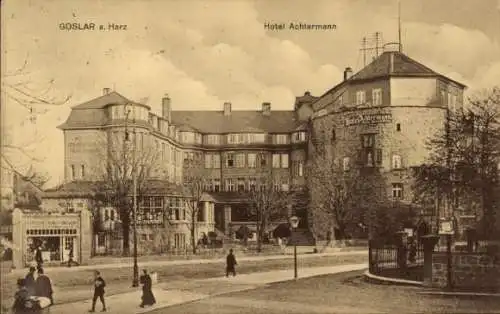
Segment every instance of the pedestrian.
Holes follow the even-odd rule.
[[[53,298],[53,293],[52,286],[50,278],[46,275],[44,274],[44,270],[39,268],[38,272],[38,276],[36,280],[35,287],[35,295],[39,297],[44,297],[49,299],[50,301],[50,305],[54,305]]]
[[[234,278],[236,275],[235,267],[237,264],[234,254],[233,256],[233,251],[234,250],[230,249],[226,259],[226,277],[229,277],[229,273],[232,273]]]
[[[104,289],[106,285],[105,281],[104,280],[101,276],[99,271],[95,270],[97,271],[94,271],[94,293],[92,301],[92,307],[90,311],[88,312],[95,312],[95,307],[97,299],[99,298],[101,302],[103,307],[102,312],[106,312],[107,311],[105,303],[104,295],[105,291]]]
[[[30,295],[35,295],[35,267],[31,266],[27,275],[25,276],[24,283],[25,288],[27,289]]]
[[[150,276],[147,272],[148,271],[144,269],[143,271],[143,275],[141,276],[140,281],[143,286],[142,287],[143,294],[142,295],[142,301],[140,305],[140,307],[151,306],[155,304],[156,302],[154,295],[152,291],[152,280]]]
[[[71,265],[73,262],[73,245],[71,245],[70,248],[68,256],[69,257],[68,261],[68,265],[66,266],[71,267]]]
[[[43,267],[43,263],[42,250],[41,246],[38,246],[35,252],[35,260],[37,264],[37,269],[41,269]]]
[[[29,300],[30,294],[25,284],[25,279],[21,278],[17,280],[17,285],[18,289],[15,294],[14,298],[14,302],[12,308],[13,313],[26,313],[26,302]]]

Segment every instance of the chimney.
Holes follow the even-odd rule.
[[[352,68],[350,67],[346,67],[344,71],[344,81],[349,79],[352,75]]]
[[[224,116],[229,116],[231,113],[231,103],[229,102],[225,102],[224,105],[223,109],[224,111]]]
[[[162,99],[162,114],[163,118],[167,120],[170,126],[171,122],[171,100],[168,95],[169,94],[165,94],[165,95]]]
[[[271,103],[269,102],[265,102],[263,103],[262,104],[262,111],[263,115],[265,115],[269,116],[271,112]]]
[[[304,94],[304,96],[310,96],[311,95],[309,91],[306,91]]]
[[[110,88],[103,88],[103,95],[106,95],[110,93]]]

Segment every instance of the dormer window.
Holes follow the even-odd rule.
[[[378,89],[373,89],[372,92],[372,105],[375,106],[381,106],[382,104],[382,91],[379,87]]]
[[[356,105],[361,105],[365,104],[366,100],[366,95],[365,91],[357,91],[356,94]]]

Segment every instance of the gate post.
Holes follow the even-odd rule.
[[[432,257],[435,246],[439,240],[439,235],[426,235],[421,237],[424,250],[424,278],[423,278],[425,286],[432,286]]]

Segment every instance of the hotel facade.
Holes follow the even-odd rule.
[[[146,247],[167,247],[171,249],[186,249],[190,244],[183,183],[190,180],[193,168],[204,177],[206,196],[198,220],[197,237],[212,231],[221,237],[233,237],[236,230],[243,225],[254,228],[245,193],[263,184],[273,184],[276,190],[302,192],[309,206],[292,208],[290,213],[301,217],[301,228],[307,230],[314,222],[315,186],[308,186],[306,165],[316,157],[318,146],[322,146],[342,171],[350,171],[361,159],[363,167],[377,168],[386,179],[385,192],[389,198],[412,203],[410,168],[424,163],[429,154],[424,143],[436,130],[444,125],[446,109],[459,109],[463,104],[464,85],[437,73],[400,52],[387,51],[355,74],[347,67],[342,82],[318,97],[306,92],[295,100],[292,110],[282,111],[272,110],[270,103],[263,102],[259,110],[251,111],[234,110],[229,102],[222,104],[220,110],[208,111],[172,111],[171,100],[167,95],[162,100],[162,115],[154,114],[149,106],[132,101],[116,92],[105,89],[100,97],[73,107],[67,121],[58,127],[64,134],[65,151],[64,166],[66,183],[45,192],[43,211],[51,211],[52,215],[75,214],[82,211],[94,212],[92,231],[77,234],[92,234],[91,244],[85,243],[86,252],[79,250],[80,258],[85,259],[94,254],[108,253],[117,247],[111,235],[119,224],[120,218],[116,209],[104,206],[97,211],[92,206],[92,184],[99,180],[96,163],[101,162],[109,155],[110,144],[131,137],[139,149],[150,148],[154,152],[159,165],[150,174],[150,186],[139,204],[138,216],[140,251],[146,253]],[[172,223],[165,223],[166,214]]]

